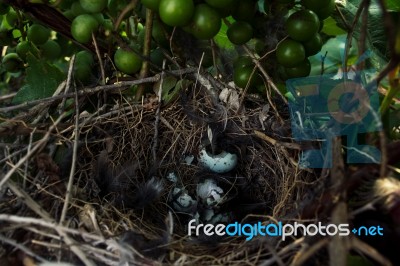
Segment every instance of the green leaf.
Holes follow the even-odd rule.
[[[234,50],[235,46],[235,45],[230,42],[228,38],[226,32],[227,34],[228,26],[224,23],[223,22],[220,30],[214,38],[215,43],[222,49],[230,50]],[[233,23],[235,20],[231,17],[227,17],[229,18],[225,18],[231,23]]]
[[[376,69],[382,69],[385,64],[386,64],[390,57],[390,52],[387,45],[387,38],[385,28],[381,26],[379,27],[376,25],[382,25],[383,21],[382,12],[376,0],[372,0],[370,6],[369,5],[368,24],[362,26],[361,17],[354,30],[354,36],[357,40],[360,37],[361,29],[367,29],[366,43],[367,49],[371,49],[372,53],[370,57],[370,62],[372,66]],[[351,25],[354,19],[356,13],[360,5],[362,0],[348,0],[344,5],[344,7],[339,7],[342,14],[347,23],[347,24]],[[336,14],[334,18],[337,22],[339,27],[344,27],[342,20],[340,16]],[[386,0],[389,2],[392,0]],[[393,1],[398,2],[398,0]]]
[[[26,84],[18,91],[16,95],[13,99],[14,104],[40,99],[52,96],[55,91],[64,78],[64,74],[56,67],[47,63],[36,58],[32,54],[28,54],[27,59],[29,66],[26,71],[27,74],[26,79]]]
[[[324,24],[323,27],[322,32],[328,35],[335,36],[346,34],[346,31],[337,25],[337,23],[332,17],[328,17],[328,18],[324,20]]]
[[[385,0],[386,8],[387,8],[389,12],[390,11],[400,12],[400,1],[396,0]]]
[[[163,86],[163,92],[162,96],[163,104],[165,105],[172,101],[173,100],[179,95],[179,91],[183,88],[181,87],[186,87],[192,82],[184,79],[182,79],[176,82],[176,78],[175,81],[174,87],[169,89],[170,90],[165,90]]]

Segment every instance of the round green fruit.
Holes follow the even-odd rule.
[[[71,6],[71,9],[70,9],[73,16],[76,17],[80,15],[85,14],[86,12],[81,5],[79,1],[75,1],[77,2],[73,2]]]
[[[141,3],[147,8],[154,11],[158,11],[159,10],[160,0],[141,0]]]
[[[75,16],[71,10],[69,10],[71,9],[67,10],[61,13],[65,16],[65,17],[71,21],[75,18]]]
[[[313,37],[319,30],[320,23],[317,15],[313,11],[309,10],[300,10],[290,15],[285,24],[286,30],[289,36],[294,40],[299,41],[303,41],[301,42],[307,41]]]
[[[276,52],[277,59],[280,64],[286,67],[294,67],[299,64],[303,61],[305,60],[305,51],[304,46],[300,43],[291,39],[286,39],[284,40],[278,44]]]
[[[21,69],[22,65],[22,61],[16,53],[10,53],[6,55],[5,55],[2,60],[2,64],[5,70],[12,73],[18,72]]]
[[[311,65],[308,59],[306,59],[298,65],[294,67],[289,68],[285,68],[285,71],[288,78],[297,78],[309,76],[311,69]]]
[[[247,66],[240,68],[236,68],[234,71],[234,77],[233,75],[235,85],[241,88],[246,88],[246,86],[251,87],[256,86],[262,83],[262,80],[257,73],[257,71],[254,71],[254,67],[252,66]]]
[[[152,35],[157,44],[163,47],[168,47],[169,45],[169,41],[167,37],[167,33],[170,31],[170,27],[167,26],[158,20],[156,18],[153,22]]]
[[[166,24],[170,26],[183,26],[187,25],[190,21],[193,15],[194,11],[194,5],[193,0],[161,0],[159,7],[159,15],[162,21]]]
[[[30,26],[27,32],[27,35],[28,39],[36,45],[41,45],[45,43],[49,39],[50,35],[50,30],[47,28],[41,25],[37,24],[34,24]]]
[[[9,9],[9,10],[5,17],[8,24],[12,27],[13,27],[17,24],[18,20],[18,18],[17,14],[14,9]]]
[[[16,47],[16,52],[21,59],[25,60],[28,53],[28,52],[32,52],[33,46],[32,48],[32,44],[28,41],[22,41],[18,43]]]
[[[321,50],[323,43],[321,35],[318,33],[306,42],[303,43],[304,49],[305,47],[306,56],[311,56],[316,54]]]
[[[162,67],[163,63],[163,61],[165,58],[165,56],[163,52],[160,48],[155,48],[157,49],[152,50],[150,54],[150,60],[151,62],[159,67]]]
[[[253,29],[251,25],[249,23],[241,21],[236,21],[228,28],[227,32],[227,36],[228,38],[233,44],[240,45],[244,44],[250,40],[253,36]]]
[[[76,40],[81,43],[87,43],[91,40],[92,36],[92,33],[96,31],[99,25],[97,20],[96,19],[96,18],[91,15],[87,14],[83,14],[78,16],[72,21],[71,29],[71,33],[75,40]]]
[[[86,12],[91,13],[98,13],[102,11],[107,5],[108,0],[79,0],[79,2],[82,7]]]
[[[39,48],[41,48],[41,53],[43,57],[49,60],[54,60],[58,59],[61,55],[61,48],[59,44],[53,40],[49,40]]]
[[[77,53],[76,52],[75,59],[75,63],[78,64],[85,64],[91,66],[94,64],[94,60],[93,55],[89,52],[84,50]]]
[[[326,18],[327,17],[331,14],[334,8],[334,0],[302,0],[302,5],[308,9],[314,11],[318,16],[321,20]]]
[[[251,57],[247,56],[240,56],[233,62],[234,69],[244,68],[245,67],[252,66],[254,65],[252,60]]]
[[[205,0],[206,3],[211,6],[215,8],[225,8],[230,6],[234,4],[235,2],[235,0]]]
[[[75,57],[74,74],[75,78],[81,82],[85,84],[89,83],[91,76],[92,71],[92,67],[94,63],[94,60],[93,56],[90,52],[86,51],[81,51],[77,53],[76,53]]]
[[[92,67],[89,65],[82,63],[75,63],[74,70],[74,78],[78,80],[84,84],[88,84],[90,81],[92,73]]]
[[[335,0],[331,0],[329,4],[323,8],[316,10],[315,11],[315,12],[321,21],[327,18],[332,14],[335,9]]]
[[[142,61],[140,57],[136,54],[133,52],[119,48],[116,52],[114,56],[114,62],[116,66],[118,69],[126,74],[133,74],[137,72],[141,69]]]
[[[198,39],[204,40],[213,38],[219,31],[221,27],[222,22],[220,16],[216,10],[206,4],[200,4],[195,7],[194,15],[192,19],[190,32]]]

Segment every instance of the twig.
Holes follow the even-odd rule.
[[[77,157],[78,148],[79,136],[79,107],[78,96],[76,86],[75,88],[75,125],[74,132],[75,136],[73,150],[73,154],[70,173],[67,188],[65,199],[62,211],[59,223],[62,224],[65,219],[68,208],[69,203],[71,196],[71,192],[75,173]]]
[[[282,94],[269,75],[262,66],[259,61],[255,58],[253,53],[251,53],[250,49],[244,45],[243,47],[248,55],[250,55],[253,61],[262,74],[266,80],[268,84],[280,97],[286,105],[288,102],[285,96],[282,95]]]
[[[73,69],[74,71],[75,55],[73,55],[70,60],[69,66],[66,83],[66,87],[64,92],[64,96],[65,95],[69,92],[71,84]],[[63,111],[64,113],[66,98],[63,98],[60,107],[59,113],[60,115]]]
[[[102,81],[101,85],[105,85],[106,83],[106,77],[103,62],[98,46],[97,41],[95,37],[94,33],[92,33],[92,40],[95,48],[96,56],[97,56],[100,68],[101,75],[102,79]]]
[[[367,255],[372,258],[381,265],[387,266],[391,266],[393,264],[392,263],[380,254],[377,250],[366,243],[362,241],[355,237],[352,237],[350,242],[352,247],[357,250]]]
[[[124,18],[129,12],[135,8],[137,4],[137,0],[132,0],[122,11],[118,18],[117,19],[114,26],[114,31],[117,31]]]
[[[366,0],[365,6],[367,7],[365,8],[364,9],[362,15],[361,23],[362,23],[360,36],[359,39],[359,59],[363,55],[366,49],[366,42],[368,26],[368,18],[369,12],[368,7],[370,4],[370,0]],[[357,67],[358,70],[360,70],[364,69],[365,63],[365,61],[361,61]]]
[[[18,161],[18,163],[4,176],[0,182],[0,189],[8,181],[7,185],[10,189],[15,194],[25,202],[28,206],[42,217],[50,221],[54,221],[51,217],[47,212],[43,210],[41,206],[36,203],[28,194],[18,188],[18,187],[10,178],[17,169],[27,160],[35,153],[41,149],[47,142],[49,138],[51,133],[57,125],[64,117],[66,113],[63,113],[54,123],[53,125],[41,140],[37,142],[37,143],[30,152]],[[58,233],[62,236],[65,243],[69,246],[76,256],[80,258],[82,262],[86,265],[94,265],[91,261],[87,259],[86,255],[82,252],[64,232],[58,230]]]
[[[324,238],[322,239],[310,247],[305,248],[305,249],[300,251],[295,255],[293,260],[290,266],[298,266],[302,265],[319,250],[324,247],[329,243],[329,238]]]
[[[27,188],[26,187],[27,178],[28,174],[28,168],[29,166],[28,159],[25,164],[24,176],[23,181],[23,189]],[[36,128],[34,128],[30,134],[29,143],[27,152],[30,153],[32,146],[33,140],[33,136],[36,130]]]
[[[145,57],[149,57],[151,48],[152,35],[153,21],[154,12],[150,9],[146,9],[146,14],[145,33],[145,37],[143,49],[143,56]],[[144,61],[143,61],[140,73],[140,77],[141,79],[147,77],[149,70],[149,65],[147,60],[146,60]],[[144,84],[140,84],[137,91],[136,92],[135,99],[138,100],[142,98],[145,89],[145,85]]]
[[[289,251],[293,250],[299,246],[303,242],[304,242],[305,237],[302,237],[285,246],[279,251],[277,255],[280,256],[284,255],[289,253]],[[263,266],[267,266],[274,265],[276,261],[276,256],[273,257],[273,258],[266,260],[261,264],[259,265]]]
[[[12,180],[8,180],[7,185],[9,189],[27,205],[27,206],[41,217],[47,221],[45,221],[40,219],[32,218],[21,217],[4,214],[0,214],[0,220],[11,221],[17,221],[18,224],[24,221],[33,224],[38,224],[50,228],[55,229],[65,242],[75,254],[85,265],[94,266],[94,265],[70,238],[66,233],[70,229],[58,226],[51,216],[39,205],[24,191],[19,188]],[[79,235],[84,235],[85,233],[77,231],[72,230],[70,231],[74,232]],[[93,238],[93,235],[87,234],[90,236]],[[100,240],[103,238],[98,238],[96,239]]]
[[[109,85],[97,86],[93,88],[88,88],[77,91],[79,96],[83,95],[87,95],[94,94],[100,91],[104,91],[122,89],[127,88],[133,85],[137,85],[145,83],[152,83],[160,81],[160,74],[153,75],[154,76],[138,80],[126,81],[117,82],[117,83]],[[70,93],[63,95],[58,95],[53,97],[49,97],[41,99],[23,103],[21,104],[8,107],[0,108],[0,113],[5,113],[16,110],[21,109],[27,108],[30,106],[48,102],[53,102],[62,99],[67,98],[71,98],[75,97],[75,93]],[[197,68],[188,68],[172,71],[165,71],[165,73],[170,75],[177,76],[190,73],[197,71]]]
[[[38,141],[36,145],[31,149],[33,150],[28,151],[26,155],[17,162],[7,173],[1,180],[0,183],[0,190],[2,187],[9,179],[15,172],[18,168],[22,166],[25,162],[31,158],[31,156],[41,149],[46,144],[50,137],[51,133],[55,128],[60,121],[64,118],[64,114],[62,114],[55,122],[50,128],[49,130],[42,139]]]
[[[348,32],[346,42],[344,54],[344,58],[343,60],[342,67],[344,75],[347,80],[347,72],[346,74],[347,69],[348,55],[352,42],[353,36],[355,29],[355,28],[364,9],[368,9],[369,1],[370,0],[363,0],[360,5],[354,17],[351,27]]]
[[[73,229],[60,225],[55,221],[51,218],[42,217],[43,219],[36,218],[32,217],[25,217],[14,215],[0,214],[0,221],[4,221],[14,223],[20,226],[25,225],[34,225],[41,226],[46,228],[55,230],[58,232],[62,232],[80,236],[84,238],[89,239],[96,242],[103,243],[107,240],[104,237],[85,232],[81,230]],[[41,216],[44,214],[42,213],[39,215]]]
[[[255,57],[253,53],[245,45],[243,46],[247,54],[252,58],[253,62],[260,71],[266,80],[269,87],[273,89],[281,98],[285,104],[289,104],[287,100],[281,93],[272,80],[268,74],[257,59]],[[283,123],[283,119],[280,115],[276,107],[271,98],[269,93],[266,93],[268,101],[270,105],[274,110],[276,115],[277,116],[281,123]],[[242,103],[243,99],[242,99],[239,106],[240,106],[238,110],[242,109],[241,108]]]
[[[159,99],[157,108],[155,116],[155,119],[154,134],[152,151],[153,159],[154,166],[156,166],[157,158],[158,138],[159,132],[160,113],[162,102],[162,89],[164,77],[164,73],[162,71],[161,75],[161,79],[158,92],[158,99]],[[165,68],[165,59],[163,62],[163,68]]]
[[[255,136],[256,136],[261,139],[266,141],[275,146],[282,146],[290,149],[301,150],[301,145],[300,145],[296,143],[281,142],[274,139],[259,131],[255,130],[254,132]]]
[[[10,99],[14,97],[17,93],[15,92],[16,93],[12,93],[5,95],[1,95],[0,97],[0,101],[2,101]]]
[[[47,262],[47,260],[40,256],[36,254],[28,248],[21,244],[0,234],[0,242],[6,243],[22,251],[28,255],[29,255],[37,260],[41,262]]]

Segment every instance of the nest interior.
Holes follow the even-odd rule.
[[[15,181],[17,186],[23,183],[31,201],[41,206],[54,222],[63,218],[70,230],[76,230],[71,236],[86,256],[100,264],[117,264],[124,260],[131,263],[150,262],[222,264],[256,263],[282,248],[276,239],[259,239],[247,241],[241,237],[232,238],[212,237],[188,237],[187,222],[200,214],[199,222],[208,222],[201,213],[208,208],[196,194],[197,185],[207,179],[211,179],[223,189],[222,200],[213,209],[213,215],[221,214],[228,218],[225,222],[276,221],[285,217],[290,220],[299,207],[297,203],[306,197],[308,188],[316,181],[313,175],[299,169],[296,162],[297,151],[288,149],[264,138],[288,141],[289,135],[281,135],[288,127],[288,116],[284,117],[281,124],[267,100],[249,95],[244,95],[240,106],[218,99],[202,84],[193,83],[182,90],[178,99],[165,106],[150,103],[144,104],[134,104],[122,95],[113,98],[114,104],[100,113],[80,115],[77,133],[73,126],[76,116],[69,117],[70,127],[64,125],[48,141],[38,154],[32,157],[23,182]],[[36,239],[27,246],[33,251],[25,254],[35,257],[79,263],[77,253],[62,245],[61,239],[46,234],[47,229],[38,230],[33,227],[24,227],[6,224],[7,237],[21,242]],[[198,162],[201,146],[216,152],[223,150],[238,155],[238,164],[231,172],[220,174],[206,169]],[[25,217],[36,217],[34,211],[15,203],[21,201],[14,193],[3,191],[1,208],[3,213],[15,213]],[[178,187],[198,203],[189,211],[178,211],[173,207],[174,187]],[[72,185],[67,212],[62,211],[67,193],[67,184],[70,179]],[[174,183],[166,178],[172,173],[178,178]],[[280,108],[281,114],[288,113],[284,108]],[[75,133],[79,142],[75,144]],[[91,235],[85,237],[81,232]],[[12,154],[2,160],[8,160]],[[74,175],[69,173],[74,168]]]

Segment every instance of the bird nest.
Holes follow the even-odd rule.
[[[1,181],[2,190],[0,208],[2,257],[14,262],[65,261],[75,264],[120,265],[124,263],[135,264],[217,265],[222,264],[241,265],[245,264],[281,265],[290,261],[300,243],[295,237],[284,241],[277,237],[259,236],[247,241],[245,236],[227,237],[188,234],[188,224],[192,219],[199,223],[268,223],[294,220],[316,179],[310,172],[300,170],[297,164],[297,146],[291,142],[288,111],[281,98],[263,98],[240,91],[211,77],[194,72],[182,76],[191,81],[180,89],[179,96],[162,105],[155,96],[148,96],[140,103],[134,102],[125,91],[115,90],[107,96],[106,104],[91,113],[74,108],[58,119],[51,119],[48,114],[60,108],[56,101],[36,106],[29,111],[42,115],[35,121],[26,119],[26,113],[16,113],[2,124],[1,135],[7,146],[2,155],[4,176]],[[200,161],[204,153],[213,156],[224,153],[236,156],[237,164],[234,168],[217,172]],[[80,105],[98,101],[106,94],[100,90],[99,97],[76,96]],[[158,75],[158,85],[162,85],[166,75]]]

